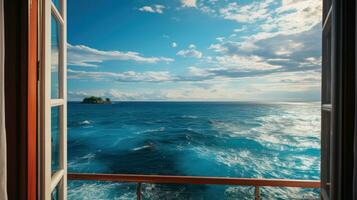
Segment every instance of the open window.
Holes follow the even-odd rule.
[[[354,17],[350,12],[344,17],[342,11],[350,11],[356,8],[347,3],[342,4],[332,0],[324,0],[323,17],[323,34],[322,85],[322,106],[321,111],[322,115],[321,132],[321,194],[323,199],[338,199],[342,197],[348,198],[352,190],[351,178],[353,173],[351,162],[353,155],[353,137],[354,113],[354,106],[355,101],[354,94],[355,69],[350,68],[354,63],[354,51],[348,51],[355,41],[350,41],[351,35],[340,33],[348,33],[348,24],[345,18]],[[40,34],[39,47],[41,68],[40,72],[39,125],[40,140],[39,145],[40,152],[39,157],[40,163],[38,172],[40,177],[39,192],[40,199],[67,199],[67,104],[66,47],[67,43],[66,28],[67,23],[66,14],[66,0],[42,0],[40,4]],[[115,177],[98,177],[104,180],[115,180],[119,181],[131,179],[138,183],[140,189],[143,177],[123,177],[119,175]],[[164,183],[174,177],[158,177],[163,179]],[[259,198],[259,187],[255,187],[256,194]],[[236,179],[237,186],[243,181]],[[199,182],[206,179],[191,179]],[[223,183],[232,180],[222,180]],[[73,179],[77,178],[72,174]],[[87,180],[88,176],[82,179]],[[298,184],[292,182],[288,184]],[[138,197],[141,194],[139,190]]]
[[[353,178],[354,165],[353,167],[354,153],[353,145],[355,126],[355,80],[356,76],[355,65],[355,45],[356,37],[355,33],[356,21],[355,11],[356,1],[323,0],[323,7],[322,59],[322,88],[321,149],[321,195],[323,200],[334,199],[353,199],[352,194],[356,187],[353,183]]]
[[[40,168],[41,184],[41,199],[66,199],[67,177],[67,125],[66,123],[67,117],[66,72],[66,0],[44,0],[42,3],[41,34],[41,61],[40,94],[40,112],[41,154],[41,164]]]
[[[332,41],[332,0],[325,0],[323,10],[323,19],[322,46],[322,57],[323,55],[322,64],[322,92],[321,99],[322,103],[321,118],[321,173],[321,194],[324,199],[330,199],[331,174],[331,157],[332,150],[331,141],[333,141],[332,136],[332,127],[331,123],[332,113],[332,62],[332,47],[331,49]]]

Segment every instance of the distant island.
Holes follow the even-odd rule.
[[[83,99],[81,103],[86,104],[110,104],[112,103],[110,99],[108,98],[102,99],[104,98],[92,96],[91,97],[87,97]]]

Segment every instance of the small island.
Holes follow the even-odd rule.
[[[91,97],[87,97],[83,99],[81,103],[86,104],[110,104],[112,103],[110,99],[108,98],[102,99],[104,98],[92,96]]]

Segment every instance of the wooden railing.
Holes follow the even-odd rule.
[[[320,188],[320,181],[310,180],[302,180],[280,179],[270,179],[248,178],[239,178],[217,177],[209,177],[187,176],[177,176],[155,175],[142,175],[120,174],[92,174],[68,173],[68,179],[73,180],[84,180],[99,181],[122,182],[132,182],[137,183],[137,199],[141,200],[142,195],[141,190],[141,184],[144,183],[169,184],[197,184],[220,185],[232,185],[247,186],[251,186],[255,188],[255,199],[258,200],[260,199],[260,187],[287,187],[310,188]]]

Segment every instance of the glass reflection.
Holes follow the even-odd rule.
[[[54,99],[60,98],[59,89],[59,84],[60,82],[59,77],[59,73],[60,67],[59,69],[60,59],[60,53],[59,55],[60,49],[60,24],[52,14],[51,27],[51,98]]]
[[[52,108],[51,109],[51,172],[52,174],[59,170],[60,169],[59,162],[60,135],[60,129],[59,125],[60,121],[59,122],[60,112],[60,108],[58,107],[54,107]]]

